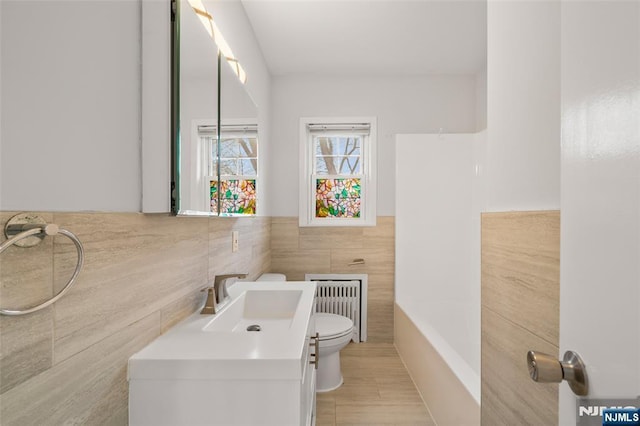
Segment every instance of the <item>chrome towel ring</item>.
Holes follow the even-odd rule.
[[[24,315],[38,311],[54,303],[70,290],[78,275],[84,263],[84,250],[82,244],[75,234],[54,224],[47,224],[39,217],[26,214],[19,214],[10,219],[5,228],[5,233],[8,239],[0,245],[0,254],[9,247],[14,244],[22,247],[30,247],[39,243],[46,236],[53,236],[60,234],[65,236],[72,240],[77,250],[78,260],[76,267],[69,281],[61,291],[50,299],[40,304],[22,310],[0,309],[0,314],[12,316]]]

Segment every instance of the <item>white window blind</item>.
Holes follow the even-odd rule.
[[[318,134],[341,134],[346,135],[350,134],[365,135],[369,135],[371,126],[369,123],[343,123],[321,124],[310,123],[307,126],[309,133],[317,135]]]

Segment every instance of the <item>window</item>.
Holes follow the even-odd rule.
[[[375,145],[376,127],[374,118],[302,118],[300,125],[300,134],[302,145],[301,153],[300,226],[375,226],[376,181],[375,176]]]
[[[224,216],[255,215],[257,208],[258,154],[257,125],[222,125],[220,137],[220,156],[218,157],[218,147],[215,126],[202,126],[198,128],[199,137],[202,144],[210,155],[204,157],[209,159],[207,167],[207,179],[209,183],[205,196],[211,212]],[[218,158],[219,162],[219,179],[218,176]]]

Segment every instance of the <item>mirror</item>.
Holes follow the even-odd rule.
[[[256,194],[258,158],[257,119],[259,111],[234,70],[243,72],[206,11],[206,2],[175,0],[176,12],[173,28],[172,49],[172,213],[182,215],[242,216],[256,214],[257,199]],[[216,45],[210,33],[228,49],[225,55]]]
[[[219,211],[221,216],[256,215],[257,199],[256,192],[258,181],[258,142],[257,125],[258,111],[255,104],[243,85],[230,67],[223,63],[220,69],[220,130],[220,142],[218,160],[220,165],[219,174],[219,182],[211,182],[211,195],[212,211]],[[213,205],[218,194],[218,184],[220,188],[217,208]]]

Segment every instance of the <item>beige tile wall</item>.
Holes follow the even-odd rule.
[[[482,361],[481,416],[483,425],[558,425],[558,384],[536,384],[529,377],[526,361],[526,352],[531,349],[557,356],[559,351],[559,281],[560,213],[556,211],[534,212],[486,213],[482,215]]]
[[[304,280],[305,273],[341,273],[368,274],[368,342],[393,342],[394,272],[395,268],[395,246],[394,217],[378,217],[376,227],[298,227],[298,217],[272,217],[271,271],[285,273],[288,280]],[[365,265],[347,265],[355,258],[365,258]]]
[[[41,213],[44,218],[74,232],[83,243],[86,252],[85,265],[73,289],[54,305],[40,312],[20,317],[0,316],[0,425],[50,424],[127,425],[127,393],[126,370],[129,357],[159,335],[194,311],[203,300],[199,289],[210,283],[216,274],[247,271],[252,279],[270,268],[271,218],[188,218],[154,215],[111,213]],[[39,303],[58,291],[72,273],[76,260],[75,247],[64,237],[47,238],[37,247],[26,249],[11,247],[0,256],[0,305],[4,308],[18,308]],[[239,252],[231,253],[231,230],[239,230]],[[14,212],[1,212],[0,227],[12,216]]]

